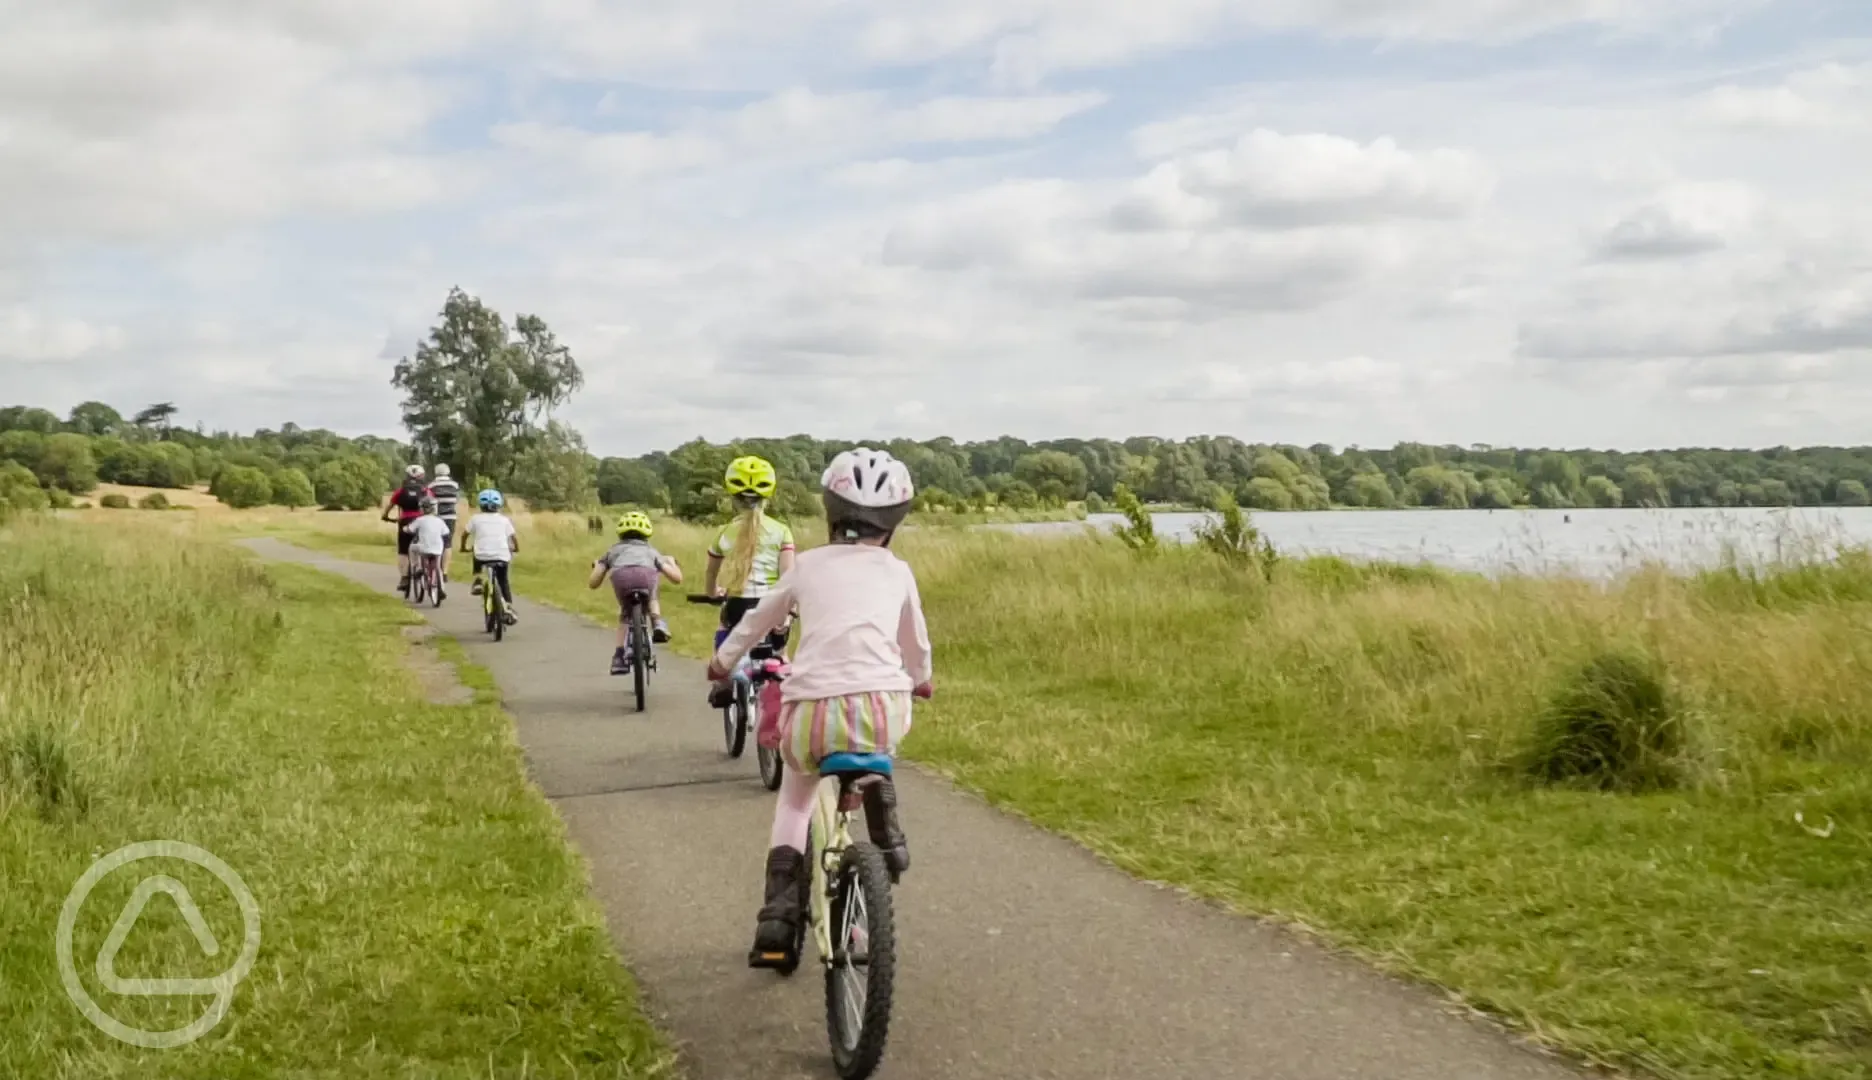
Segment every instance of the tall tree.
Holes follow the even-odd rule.
[[[160,433],[166,433],[171,419],[179,410],[172,402],[161,402],[149,405],[135,414],[131,422],[138,427],[147,430],[153,428]]]
[[[442,310],[442,319],[414,354],[397,362],[391,382],[404,393],[402,415],[420,454],[429,460],[450,462],[466,481],[486,477],[503,484],[511,481],[516,460],[545,436],[545,418],[583,384],[582,374],[570,352],[538,316],[522,315],[516,321],[517,337],[511,333],[501,315],[458,287],[451,290]]]
[[[122,415],[114,408],[106,403],[95,401],[87,401],[73,407],[70,413],[67,426],[74,432],[93,437],[117,435],[125,424]]]

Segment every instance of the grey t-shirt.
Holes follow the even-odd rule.
[[[662,557],[660,553],[649,542],[640,540],[619,541],[604,553],[599,561],[609,572],[624,567],[644,567],[656,570]]]

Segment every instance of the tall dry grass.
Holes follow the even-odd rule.
[[[405,663],[406,607],[300,567],[262,569],[230,548],[156,523],[179,515],[117,513],[107,529],[50,520],[0,526],[0,935],[0,1075],[55,1079],[530,1075],[593,1080],[660,1075],[670,1060],[640,1012],[557,818],[525,778],[510,726],[490,693],[465,706],[432,704]],[[261,950],[223,1025],[188,1047],[147,1052],[105,1037],[68,1001],[54,956],[52,930],[71,887],[101,854],[147,839],[195,843],[228,861],[252,891],[261,912]],[[208,958],[172,905],[152,904],[132,929],[118,965],[130,977],[212,977],[228,969],[246,928],[226,888],[197,866],[166,858],[106,875],[77,915],[73,953],[78,976],[113,1017],[150,1031],[175,1030],[202,1014],[203,998],[126,998],[104,992],[90,972],[108,933],[140,878],[160,870],[185,884],[222,951]]]

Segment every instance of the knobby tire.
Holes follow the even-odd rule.
[[[737,677],[733,679],[733,698],[724,713],[724,732],[728,756],[732,759],[739,759],[744,754],[748,731],[749,686],[745,680]]]
[[[855,843],[843,853],[829,910],[836,962],[827,966],[825,977],[828,1034],[837,1075],[843,1080],[864,1080],[877,1068],[884,1055],[891,1013],[895,959],[894,920],[890,879],[882,852],[867,843]],[[866,993],[856,1033],[849,1030],[844,972],[852,969],[836,960],[848,950],[849,942],[844,939],[844,912],[857,897],[863,897],[868,938],[868,962],[861,969]]]
[[[648,663],[648,635],[643,605],[633,605],[630,625],[633,675],[636,709],[639,713],[646,711],[647,699]]]

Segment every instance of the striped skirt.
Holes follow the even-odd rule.
[[[837,698],[790,702],[782,706],[778,724],[779,748],[784,762],[797,771],[815,774],[819,762],[833,753],[894,754],[911,726],[912,699],[910,692],[878,692]]]

